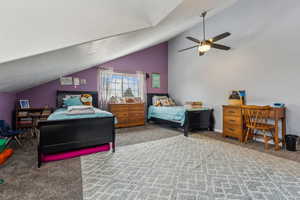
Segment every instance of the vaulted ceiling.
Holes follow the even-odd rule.
[[[210,16],[216,14],[225,8],[230,6],[238,0],[128,0],[91,0],[87,1],[79,0],[29,0],[25,1],[11,0],[3,0],[0,9],[0,22],[1,26],[0,37],[0,79],[0,92],[20,91],[58,78],[62,76],[88,68],[134,52],[168,40],[190,28],[201,21],[199,14],[204,10],[211,9]]]

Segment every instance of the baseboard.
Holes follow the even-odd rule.
[[[223,131],[220,129],[214,129],[214,132],[222,133]]]
[[[261,138],[257,138],[255,141],[259,142],[264,143],[264,140]],[[214,132],[220,133],[224,132],[220,129],[214,129]],[[274,143],[271,139],[268,143],[274,145]],[[279,145],[281,146],[281,142]]]

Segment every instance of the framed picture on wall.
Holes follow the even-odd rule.
[[[74,86],[79,86],[80,84],[80,79],[78,78],[73,78],[73,82]]]
[[[160,88],[160,73],[152,73],[152,88]]]
[[[28,108],[30,108],[29,100],[19,100],[20,106],[21,109]]]
[[[73,85],[73,81],[72,77],[61,77],[60,80],[60,84],[63,85]]]

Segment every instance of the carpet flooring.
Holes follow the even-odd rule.
[[[37,199],[46,200],[50,199],[81,200],[83,195],[82,190],[81,164],[80,158],[75,158],[67,160],[48,163],[43,165],[41,169],[37,169],[36,164],[36,142],[32,139],[30,140],[26,139],[21,141],[23,142],[23,147],[19,148],[12,143],[15,153],[6,164],[0,166],[0,178],[4,179],[5,183],[0,185],[0,199],[7,200],[19,200],[28,199],[33,200]],[[154,125],[148,125],[143,127],[139,127],[122,129],[117,129],[117,148],[127,145],[132,145],[156,140],[160,141],[162,139],[182,135],[182,132],[172,129],[164,128]],[[223,142],[234,141],[230,139],[219,137],[219,135],[211,132],[202,132],[191,135],[194,137],[209,137],[215,140],[223,140]],[[292,156],[300,158],[299,152],[284,152],[282,153],[277,153],[276,156],[288,158]],[[263,144],[252,145],[255,150],[262,151]],[[271,151],[266,153],[273,153]]]
[[[209,200],[220,199],[265,199],[269,200],[280,199],[298,200],[300,196],[300,163],[291,161],[235,145],[206,138],[185,137],[182,135],[174,137],[138,144],[120,147],[115,153],[108,152],[104,152],[81,157],[81,162],[83,182],[83,200],[181,200],[190,200],[205,199]]]
[[[23,145],[22,149],[15,144],[11,145],[15,150],[15,154],[2,166],[0,166],[0,179],[4,179],[5,183],[0,185],[0,200],[82,200],[82,184],[81,173],[80,158],[76,158],[43,164],[39,170],[37,167],[37,155],[36,151],[37,147],[37,143],[32,139],[27,138],[22,140]],[[139,127],[128,129],[118,129],[116,139],[116,148],[124,145],[128,145],[150,141],[180,135],[181,133],[177,131],[162,128],[152,125],[143,127]]]

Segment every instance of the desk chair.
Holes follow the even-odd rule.
[[[245,143],[247,142],[250,136],[255,137],[263,137],[265,145],[265,149],[268,149],[268,143],[270,140],[274,140],[274,137],[275,125],[267,123],[270,116],[270,112],[271,108],[270,106],[263,106],[247,105],[243,105],[242,108],[242,115],[243,115],[247,131],[246,134],[245,139]],[[258,135],[257,133],[262,131],[263,135]],[[269,135],[266,133],[270,133]]]
[[[4,120],[0,120],[0,137],[8,138],[9,142],[13,140],[15,140],[21,147],[22,145],[19,139],[18,140],[18,136],[25,133],[24,131],[18,130],[11,130],[9,126]]]

